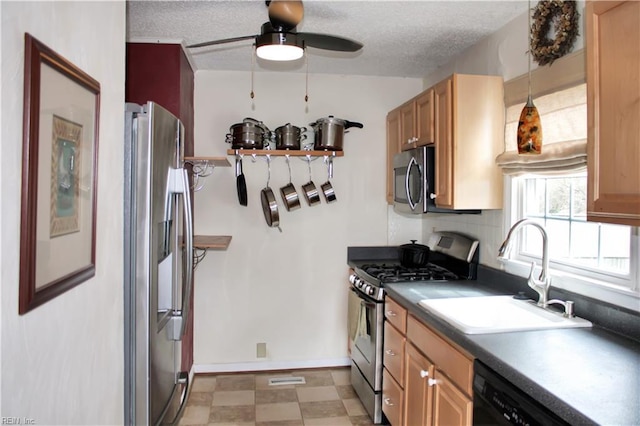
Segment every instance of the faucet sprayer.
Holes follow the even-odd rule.
[[[528,285],[539,294],[538,306],[546,307],[548,303],[548,293],[551,282],[551,279],[548,273],[549,264],[548,253],[548,239],[546,230],[543,226],[531,219],[525,218],[515,223],[509,231],[505,240],[502,244],[498,252],[498,259],[502,260],[506,259],[511,247],[512,238],[517,232],[521,228],[526,225],[531,225],[538,229],[542,235],[543,248],[542,259],[542,269],[538,279],[533,278],[535,266],[535,262],[531,262],[531,270],[528,279]]]

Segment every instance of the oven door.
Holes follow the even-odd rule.
[[[394,156],[394,210],[401,213],[421,214],[425,212],[424,204],[425,176],[424,162],[425,152],[425,148],[421,147],[399,153]]]
[[[384,303],[367,298],[352,288],[349,294],[349,334],[351,358],[374,391],[380,391],[382,386],[382,349],[383,315]]]

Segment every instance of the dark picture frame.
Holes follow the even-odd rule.
[[[23,141],[20,247],[19,314],[24,314],[89,279],[95,275],[98,147],[100,104],[100,84],[86,73],[29,34],[25,33]]]

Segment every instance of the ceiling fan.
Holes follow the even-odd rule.
[[[304,13],[302,1],[298,0],[266,0],[266,4],[268,8],[269,22],[262,24],[260,34],[243,36],[204,42],[187,46],[189,49],[253,39],[256,47],[256,53],[261,59],[280,61],[287,61],[299,59],[303,55],[305,47],[312,47],[327,50],[347,52],[355,52],[364,47],[361,43],[348,39],[332,35],[316,33],[297,32],[296,27],[302,20]]]

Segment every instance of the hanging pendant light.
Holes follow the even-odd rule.
[[[530,49],[527,53],[528,67],[528,96],[527,101],[520,115],[517,132],[517,145],[519,154],[542,154],[542,129],[540,117],[538,111],[533,102],[531,92],[531,54]],[[529,0],[528,19],[528,28],[529,50],[531,47],[531,40],[530,36],[531,32],[531,9]]]

